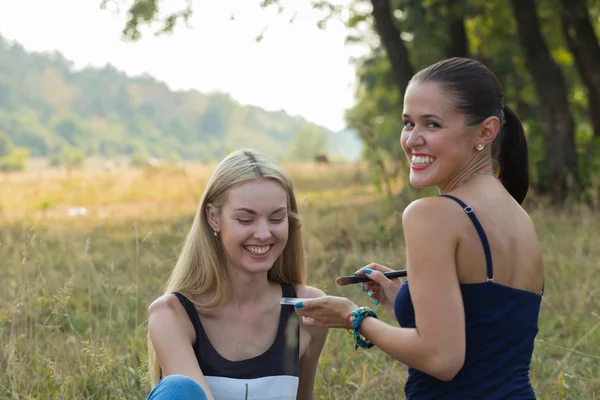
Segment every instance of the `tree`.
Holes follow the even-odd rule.
[[[50,157],[50,164],[53,166],[64,166],[69,173],[74,169],[81,169],[84,165],[86,161],[86,158],[84,153],[76,148],[66,145],[62,149],[60,153]]]
[[[469,57],[469,43],[465,26],[465,18],[466,4],[462,1],[457,2],[456,0],[445,0],[445,6],[448,16],[448,31],[449,43],[446,44],[446,50],[445,52],[447,57]]]
[[[100,156],[109,158],[131,155],[140,143],[154,156],[163,158],[175,152],[185,159],[202,159],[209,162],[222,157],[225,145],[238,146],[260,144],[264,150],[276,157],[283,157],[296,134],[304,127],[317,127],[311,123],[282,112],[271,112],[255,107],[240,104],[226,94],[205,94],[194,91],[173,91],[165,84],[147,76],[129,77],[111,66],[73,71],[67,61],[58,54],[42,54],[24,51],[17,45],[12,46],[0,37],[0,130],[12,145],[28,149],[33,157],[54,157],[58,163],[63,146],[74,147],[84,152],[86,156]],[[60,88],[58,97],[52,97],[53,90]],[[39,81],[44,83],[45,89],[40,91]],[[7,155],[10,150],[0,150]]]
[[[371,0],[372,6],[372,14],[374,21],[375,28],[386,50],[391,66],[392,75],[395,83],[402,97],[410,80],[414,73],[405,44],[401,37],[400,31],[397,27],[397,23],[393,17],[389,0]]]
[[[186,0],[187,6],[175,12],[171,12],[164,16],[159,18],[160,13],[159,0],[134,0],[132,5],[128,7],[127,12],[128,19],[122,32],[124,38],[134,41],[138,40],[142,37],[139,28],[142,25],[157,22],[162,22],[162,27],[155,33],[160,34],[171,32],[177,23],[181,20],[186,24],[192,14],[192,0]],[[100,6],[104,9],[112,6],[119,8],[119,2],[115,0],[102,0]]]
[[[289,150],[287,158],[292,161],[312,161],[317,154],[326,152],[327,147],[327,137],[325,133],[317,131],[313,129],[305,129],[298,133],[298,134],[292,143]]]
[[[15,148],[7,155],[0,158],[0,171],[4,172],[13,171],[22,171],[26,169],[28,157],[29,155],[27,150],[22,148]]]
[[[598,11],[597,7],[586,9],[586,0],[545,2],[533,0],[511,0],[512,8],[501,2],[487,2],[483,0],[353,0],[343,12],[335,0],[309,0],[313,7],[328,11],[325,19],[349,15],[344,22],[350,30],[347,41],[371,45],[371,53],[356,62],[359,81],[355,105],[347,114],[347,123],[358,132],[369,132],[363,139],[375,165],[384,164],[387,159],[400,159],[397,136],[402,127],[399,118],[404,92],[413,72],[444,57],[455,56],[470,56],[483,62],[494,70],[504,88],[505,102],[513,107],[524,122],[530,145],[534,179],[532,183],[543,193],[549,194],[555,204],[562,204],[568,194],[579,193],[588,180],[583,180],[578,167],[583,168],[578,156],[589,145],[593,144],[587,136],[578,134],[576,147],[575,131],[583,132],[587,125],[582,116],[586,107],[595,133],[600,125],[597,79],[600,53],[594,32]],[[262,0],[261,5],[282,7],[280,0]],[[351,31],[359,25],[367,25],[367,33]],[[554,11],[561,2],[564,6],[559,14]],[[367,11],[357,6],[366,4],[371,8]],[[557,28],[562,17],[562,30]],[[325,21],[319,21],[318,26],[323,27]],[[587,98],[581,95],[587,88]],[[571,68],[572,59],[577,69]]]
[[[13,147],[14,147],[12,142],[8,136],[0,130],[0,157],[4,157],[8,155],[12,152]]]
[[[562,28],[566,43],[574,57],[576,67],[587,89],[588,95],[588,105],[589,115],[595,136],[600,138],[600,49],[588,11],[584,0],[562,0]]]
[[[553,203],[558,204],[563,204],[571,185],[569,183],[570,178],[577,182],[578,178],[574,133],[574,122],[570,109],[565,78],[560,68],[551,55],[540,29],[540,25],[534,0],[511,0],[514,17],[517,23],[518,36],[525,56],[525,63],[535,86],[540,107],[539,111],[541,124],[544,136],[545,154],[548,169],[547,174],[548,189]]]

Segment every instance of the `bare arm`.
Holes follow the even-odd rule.
[[[215,400],[196,359],[192,345],[195,336],[193,327],[185,310],[174,295],[165,295],[154,301],[150,306],[148,311],[149,315],[148,327],[151,340],[164,376],[179,374],[189,377],[198,383],[206,393],[208,400]]]
[[[314,396],[314,382],[319,359],[328,334],[328,329],[314,326],[301,326],[301,328],[309,337],[309,344],[307,349],[300,359],[299,372],[299,387],[297,396],[297,400],[313,400]],[[298,287],[298,296],[302,298],[311,298],[323,296],[323,292],[315,288],[303,286],[305,287]]]
[[[455,265],[455,254],[458,243],[458,237],[455,232],[456,226],[451,217],[454,211],[447,208],[446,204],[436,203],[436,198],[420,200],[411,204],[405,211],[403,219],[407,252],[407,265],[411,296],[416,316],[416,329],[391,326],[380,320],[368,317],[361,323],[360,332],[382,350],[403,363],[413,367],[441,380],[451,380],[458,372],[464,363],[466,347],[464,307]],[[317,298],[305,300],[296,305],[298,314],[303,316],[304,325],[342,328],[346,327],[346,317],[358,306],[344,297],[325,296]],[[378,271],[373,270],[369,275],[372,280],[381,284],[387,279]]]
[[[373,318],[368,318],[363,321],[360,331],[380,349],[402,362],[442,380],[450,380],[456,375],[464,363],[466,347],[464,310],[455,263],[455,255],[458,242],[457,236],[451,231],[457,228],[452,222],[447,208],[434,198],[421,200],[413,203],[405,210],[403,217],[407,254],[408,273],[411,297],[415,311],[416,321],[416,329],[394,327]]]

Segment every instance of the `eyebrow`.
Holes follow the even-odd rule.
[[[420,116],[422,117],[420,118],[435,118],[440,120],[444,120],[441,117],[435,114],[425,114]],[[410,116],[409,115],[404,113],[402,116],[404,118],[410,118]]]
[[[257,215],[257,212],[251,209],[242,207],[243,208],[237,208],[232,211],[242,211],[246,212],[250,214]],[[287,209],[287,207],[280,207],[272,212],[271,214],[275,214],[276,213]]]

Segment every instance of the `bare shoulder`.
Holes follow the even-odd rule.
[[[154,333],[160,335],[172,333],[175,331],[193,339],[194,335],[194,329],[184,308],[180,302],[174,294],[166,294],[153,301],[148,308],[148,328],[151,334]]]
[[[428,197],[412,201],[404,210],[402,216],[402,222],[404,227],[409,227],[417,226],[428,229],[438,229],[449,228],[449,221],[456,219],[457,213],[460,209],[453,201],[449,201],[442,197]]]
[[[314,287],[299,284],[295,286],[297,295],[300,298],[314,298],[324,296],[325,294],[323,291]]]
[[[153,301],[148,308],[149,315],[153,315],[157,314],[161,315],[173,313],[178,313],[182,310],[185,314],[185,310],[177,298],[174,294],[166,294],[161,296]]]

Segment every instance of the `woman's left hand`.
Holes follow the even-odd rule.
[[[332,328],[346,328],[346,317],[353,311],[359,307],[347,298],[331,296],[322,296],[316,298],[304,299],[295,305],[297,314],[301,316],[304,325]]]

